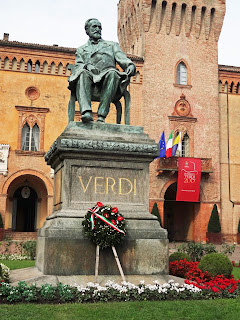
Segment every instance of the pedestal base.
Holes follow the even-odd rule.
[[[149,164],[159,153],[159,146],[144,133],[141,127],[135,127],[94,123],[87,125],[79,123],[71,123],[58,138],[50,149],[45,158],[48,163],[55,170],[54,185],[54,212],[47,220],[38,233],[37,254],[36,266],[45,274],[58,275],[93,275],[95,271],[95,256],[96,248],[84,235],[82,225],[83,219],[89,207],[95,205],[97,201],[117,207],[124,216],[127,223],[127,233],[124,243],[116,247],[123,269],[124,274],[128,275],[141,274],[168,274],[168,246],[167,231],[161,228],[156,217],[150,214],[148,210],[149,180]],[[119,271],[111,249],[101,250],[100,259],[99,274],[118,275]]]

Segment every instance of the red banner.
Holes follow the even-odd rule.
[[[178,160],[178,181],[176,201],[180,201],[197,202],[199,201],[200,183],[201,179],[201,159],[195,158],[183,158],[179,157]]]

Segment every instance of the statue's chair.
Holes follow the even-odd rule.
[[[120,101],[121,98],[124,97],[125,107],[125,125],[129,125],[130,102],[130,93],[129,93],[126,88],[122,95],[120,94],[116,95],[112,101],[113,104],[115,104],[117,112],[116,117],[116,123],[119,124],[121,123],[122,113],[122,105]],[[71,90],[70,101],[69,99],[68,108],[68,121],[74,121],[75,111],[75,103],[77,100],[75,91]],[[100,102],[100,92],[94,92],[94,94],[92,94],[92,101]],[[75,65],[69,64],[67,68],[71,71],[74,66]]]

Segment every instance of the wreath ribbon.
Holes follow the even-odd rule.
[[[94,216],[95,216],[103,221],[108,225],[117,231],[121,233],[125,234],[125,232],[117,227],[113,224],[107,219],[103,216],[97,213],[96,211],[100,210],[99,209],[99,207],[97,206],[93,209],[89,209],[90,212],[92,212],[92,214],[90,218],[92,229],[93,231],[95,227],[95,220]]]

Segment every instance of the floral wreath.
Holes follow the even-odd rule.
[[[119,212],[117,207],[112,207],[108,205],[104,205],[100,202],[97,202],[96,206],[88,210],[82,223],[85,234],[94,244],[98,245],[102,249],[118,244],[122,242],[125,236],[126,232],[126,223],[124,217]]]

